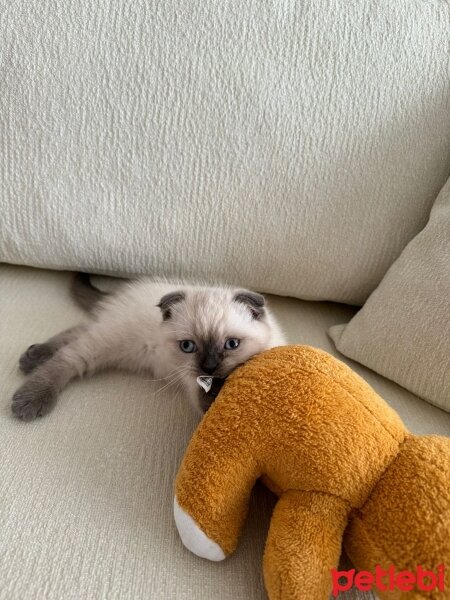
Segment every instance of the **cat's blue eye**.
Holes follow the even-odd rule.
[[[181,340],[179,344],[182,351],[186,353],[192,353],[196,351],[197,347],[194,341],[190,340]]]
[[[227,350],[232,350],[236,349],[239,345],[240,344],[240,340],[236,338],[229,338],[225,343],[224,348]]]

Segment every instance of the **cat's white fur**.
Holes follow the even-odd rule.
[[[26,420],[45,413],[60,390],[74,377],[90,374],[105,368],[116,368],[147,375],[166,386],[179,385],[194,407],[199,408],[203,392],[196,381],[197,376],[203,374],[199,362],[199,355],[208,340],[221,350],[221,359],[213,376],[225,377],[237,366],[259,352],[272,347],[285,344],[283,333],[269,309],[265,305],[256,317],[250,306],[235,299],[240,290],[226,287],[195,286],[154,281],[144,278],[122,285],[114,294],[107,296],[98,303],[92,313],[92,322],[62,333],[46,342],[53,349],[50,356],[23,370],[32,373],[13,397],[13,411]],[[162,309],[158,306],[163,296],[179,290],[184,298],[170,306],[169,316],[164,321]],[[197,353],[184,353],[180,348],[180,340],[193,340],[197,346]],[[237,349],[224,349],[225,341],[231,338],[241,340]],[[39,353],[39,345],[27,352],[31,356]]]

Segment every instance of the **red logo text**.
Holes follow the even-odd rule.
[[[374,587],[381,591],[391,591],[395,590],[406,591],[411,591],[415,589],[428,592],[435,590],[444,591],[445,566],[441,563],[438,567],[436,572],[424,569],[419,565],[415,572],[403,570],[398,572],[392,564],[388,569],[382,569],[381,566],[377,565],[374,573],[367,571],[361,571],[357,572],[353,569],[346,571],[331,570],[333,586],[333,594],[335,598],[341,592],[349,590],[353,586],[362,591],[371,591]]]

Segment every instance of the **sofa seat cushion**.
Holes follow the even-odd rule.
[[[70,274],[4,265],[0,269],[0,391],[0,447],[1,467],[0,490],[0,598],[10,600],[97,600],[101,598],[144,600],[263,600],[266,596],[263,588],[261,561],[269,519],[275,500],[265,488],[258,486],[253,496],[248,522],[236,554],[220,564],[204,561],[186,551],[180,541],[172,517],[173,482],[184,451],[197,422],[189,404],[167,392],[155,394],[159,384],[124,373],[107,372],[69,385],[50,415],[27,424],[12,417],[9,398],[23,378],[17,367],[18,356],[27,346],[79,321],[83,316],[69,297]],[[355,310],[347,306],[308,302],[272,296],[270,302],[292,342],[312,344],[334,352],[326,333],[329,326],[350,319]],[[363,367],[348,361],[401,414],[407,426],[419,433],[450,434],[450,416]],[[343,598],[357,598],[353,591]]]

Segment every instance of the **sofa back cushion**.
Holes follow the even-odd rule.
[[[411,238],[425,225],[433,202],[448,173],[450,140],[448,56],[450,4],[409,0],[332,3],[309,0],[302,2],[159,2],[155,0],[142,3],[87,0],[69,3],[34,0],[8,5],[0,23],[2,43],[0,49],[0,261],[117,274],[149,274],[231,282],[265,291],[311,299],[326,299],[358,304],[364,301]]]
[[[330,334],[340,352],[378,372],[439,407],[450,413],[450,179],[437,198],[427,225],[409,244],[390,268],[380,284],[362,308],[348,324],[331,326]]]

